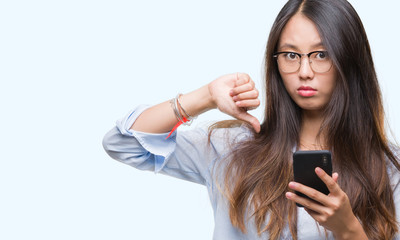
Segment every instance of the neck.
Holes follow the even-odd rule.
[[[323,123],[323,115],[319,112],[303,111],[302,116],[302,122],[301,126],[299,147],[303,150],[317,150],[326,149],[326,143],[323,131],[319,136],[322,121]]]

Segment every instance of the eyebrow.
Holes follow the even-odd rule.
[[[289,48],[293,49],[297,51],[299,51],[299,48],[296,46],[292,44],[286,43],[284,44],[278,48],[280,49],[285,48]],[[315,48],[324,46],[323,45],[322,42],[318,42],[320,43],[317,43],[311,46],[311,48]]]

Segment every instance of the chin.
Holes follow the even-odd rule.
[[[324,106],[318,105],[314,105],[302,104],[298,104],[299,107],[304,111],[322,111],[324,108]]]

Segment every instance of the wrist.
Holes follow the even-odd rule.
[[[181,95],[180,99],[182,107],[186,110],[187,114],[188,114],[193,117],[200,115],[200,114],[212,109],[216,108],[216,106],[208,89],[208,85],[206,85],[192,92],[185,94]]]
[[[358,219],[354,216],[354,218],[351,222],[351,223],[347,225],[346,229],[342,229],[345,230],[340,232],[341,233],[334,233],[335,239],[340,240],[345,240],[349,239],[354,240],[368,240],[368,239],[361,224]]]

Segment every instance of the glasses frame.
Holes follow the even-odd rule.
[[[304,54],[299,53],[290,51],[280,51],[282,52],[277,52],[273,54],[273,59],[274,57],[277,61],[278,66],[279,68],[278,56],[281,54],[287,54],[292,53],[297,55],[300,59],[298,67],[295,71],[286,72],[281,69],[281,71],[285,72],[286,73],[292,73],[296,72],[300,69],[301,65],[301,60],[303,56],[307,56],[308,60],[309,63],[312,70],[317,73],[325,73],[329,71],[332,67],[332,64],[333,66],[331,59],[330,62],[331,64],[328,70],[320,72],[321,71],[315,71],[313,67],[312,66],[312,62],[310,58],[311,55],[315,53],[323,53],[329,56],[328,52],[326,51],[314,51]]]

